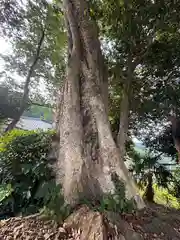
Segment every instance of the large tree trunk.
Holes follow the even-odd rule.
[[[86,0],[64,0],[64,6],[68,32],[69,44],[69,57],[67,69],[67,76],[65,82],[59,122],[60,126],[60,147],[57,176],[57,180],[62,183],[65,198],[67,202],[73,205],[77,203],[79,198],[83,196],[90,199],[98,199],[104,192],[114,192],[114,185],[111,179],[112,173],[116,173],[126,184],[128,198],[135,198],[138,208],[144,207],[144,203],[139,196],[135,185],[133,181],[130,177],[126,167],[120,156],[119,152],[113,139],[108,120],[107,111],[105,102],[107,91],[104,86],[105,79],[104,64],[103,58],[100,47],[100,43],[98,39],[98,33],[96,25],[90,16],[88,6]]]

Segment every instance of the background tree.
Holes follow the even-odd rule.
[[[23,25],[24,7],[22,3],[22,1],[11,0],[7,1],[6,0],[2,0],[0,4],[0,22],[1,24],[0,28],[0,32],[3,36],[4,34],[10,36],[11,36],[20,29]]]
[[[10,92],[8,88],[4,86],[1,86],[0,89],[0,117],[1,121],[3,121],[9,118],[13,118],[12,119],[16,118],[17,113],[20,106],[20,102],[22,97],[22,94],[18,92]]]
[[[132,159],[132,163],[130,166],[130,170],[135,178],[138,185],[141,189],[145,189],[144,192],[144,197],[147,201],[152,202],[154,202],[154,198],[155,194],[154,191],[154,187],[155,183],[160,187],[170,190],[170,183],[173,179],[173,175],[164,165],[159,162],[159,158],[162,156],[160,154],[156,155],[149,152],[147,152],[143,155],[137,152],[133,149],[129,152],[129,155]]]
[[[123,1],[118,2],[116,1],[109,1],[102,5],[99,1],[95,1],[97,11],[96,15],[99,20],[100,17],[100,25],[101,33],[104,38],[106,43],[110,46],[105,52],[108,59],[111,81],[111,89],[113,86],[113,93],[117,103],[117,101],[121,102],[121,107],[118,108],[121,113],[118,118],[119,120],[118,141],[122,143],[120,145],[122,156],[125,152],[125,142],[129,127],[134,126],[136,118],[140,119],[141,106],[146,106],[147,100],[145,99],[149,99],[149,108],[152,103],[152,99],[151,93],[155,84],[161,84],[163,75],[159,76],[159,80],[156,76],[156,82],[154,82],[154,71],[151,69],[158,69],[158,62],[159,64],[159,68],[162,69],[162,62],[166,68],[166,74],[170,73],[172,69],[168,68],[166,63],[168,52],[173,55],[173,59],[177,58],[176,64],[178,64],[178,52],[173,50],[178,49],[177,35],[175,34],[178,28],[178,17],[175,13],[179,7],[170,2],[161,2],[143,1],[129,1],[131,2]],[[166,43],[167,47],[163,47],[165,35],[169,35],[173,40]],[[161,45],[161,50],[158,50],[159,52],[159,61],[152,61],[156,59],[157,43]],[[152,64],[147,65],[148,71],[144,71],[147,62]],[[121,93],[117,91],[117,85],[121,89]],[[165,80],[165,73],[163,81],[168,82],[169,78]],[[147,110],[142,108],[142,115],[144,110]],[[166,94],[164,90],[162,95]],[[160,53],[161,51],[165,51],[161,54]],[[114,111],[117,111],[116,106]],[[160,61],[160,55],[162,59]],[[138,110],[138,116],[136,115]]]
[[[62,14],[53,6],[45,1],[36,3],[33,1],[28,1],[24,9],[24,21],[20,28],[19,32],[14,34],[10,39],[14,50],[12,55],[0,55],[5,61],[5,67],[4,74],[7,78],[11,78],[10,72],[18,74],[22,79],[26,79],[24,83],[24,92],[19,111],[18,118],[13,120],[6,130],[11,130],[15,125],[24,111],[25,102],[32,96],[32,90],[36,85],[36,91],[39,91],[40,86],[45,86],[54,91],[53,95],[55,95],[55,91],[60,87],[60,82],[64,75],[64,67],[65,59],[64,55],[65,45],[65,32],[63,26]],[[51,105],[55,99],[50,98]]]

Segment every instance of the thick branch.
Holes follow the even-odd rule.
[[[133,64],[133,68],[135,71],[135,69],[142,61],[147,55],[149,53],[149,49],[150,49],[152,45],[156,35],[157,26],[162,23],[163,20],[157,19],[156,21],[156,25],[155,23],[151,33],[150,33],[148,37],[147,35],[147,46],[145,50],[142,50],[142,51],[139,55],[135,60]]]
[[[134,61],[133,63],[133,67],[134,71],[135,69],[143,60],[148,54],[151,47],[154,39],[154,35],[152,36],[150,36],[148,40],[148,44],[145,50],[142,50],[141,52]]]
[[[117,137],[117,144],[120,150],[121,157],[123,160],[125,153],[125,145],[127,138],[127,134],[129,126],[129,112],[130,106],[131,90],[132,86],[133,74],[134,68],[133,70],[132,56],[133,55],[129,54],[128,59],[128,68],[126,81],[124,83],[123,95],[122,98],[121,103],[120,120],[119,129]]]

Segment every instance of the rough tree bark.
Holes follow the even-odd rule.
[[[105,89],[105,67],[98,37],[97,25],[91,18],[86,0],[64,0],[64,9],[68,32],[69,48],[69,56],[67,68],[67,76],[65,80],[60,115],[59,127],[60,131],[60,144],[59,159],[57,169],[57,181],[62,183],[64,194],[66,201],[72,205],[77,204],[80,195],[90,199],[97,199],[105,192],[113,192],[114,185],[111,179],[111,174],[115,172],[126,184],[128,198],[132,197],[136,200],[138,208],[144,207],[144,202],[139,196],[135,185],[129,174],[124,162],[120,158],[120,154],[113,139],[107,114],[107,108],[105,99],[107,98],[107,89]]]
[[[59,134],[59,125],[60,111],[61,103],[62,93],[61,89],[58,89],[56,93],[56,103],[55,108],[53,112],[53,126],[57,133],[58,136]]]
[[[127,138],[128,129],[129,125],[129,87],[125,87],[124,90],[122,99],[121,103],[120,120],[119,129],[117,137],[117,144],[119,148],[121,157],[123,159],[125,155],[125,146]]]
[[[5,132],[7,132],[13,130],[18,122],[19,122],[20,118],[25,110],[27,106],[27,104],[29,97],[29,86],[31,79],[32,76],[34,72],[35,68],[40,56],[40,52],[42,45],[44,41],[45,32],[43,28],[41,37],[37,46],[36,54],[34,58],[33,62],[29,69],[28,73],[23,90],[23,95],[20,104],[19,110],[14,118],[10,123],[5,130]]]
[[[132,85],[133,73],[132,58],[129,54],[128,61],[127,77],[124,83],[123,96],[122,96],[120,112],[120,120],[119,129],[117,137],[117,144],[119,148],[121,157],[123,160],[126,152],[126,151],[125,147],[129,125],[129,117],[130,105],[131,91]]]
[[[153,181],[153,173],[150,171],[147,175],[147,184],[143,197],[149,202],[153,203],[154,201],[154,196]]]

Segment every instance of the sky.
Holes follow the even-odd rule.
[[[0,38],[0,54],[4,54],[10,52],[11,51],[11,47],[9,43],[2,38]],[[3,69],[3,64],[4,64],[1,58],[0,59],[0,71],[4,70]]]
[[[2,38],[0,38],[0,53],[5,53],[9,51],[10,49],[10,45],[7,41]]]
[[[0,37],[0,54],[11,54],[13,50],[11,46],[10,42],[7,41],[7,40]],[[41,95],[45,97],[48,93],[46,89],[46,87],[42,80],[40,80],[40,85],[39,83],[38,90],[40,91]],[[24,80],[23,78],[16,74],[13,74],[14,79],[19,83]],[[0,57],[0,72],[4,70],[4,62]],[[0,78],[0,83],[4,80]]]
[[[7,40],[0,37],[0,54],[11,54],[13,50],[11,46],[10,42],[7,41]],[[3,61],[0,57],[0,72],[4,70],[4,59]],[[16,80],[18,83],[20,78],[20,81],[24,80],[19,76],[17,74],[13,74],[13,76]],[[0,82],[4,80],[2,79],[0,79]]]

